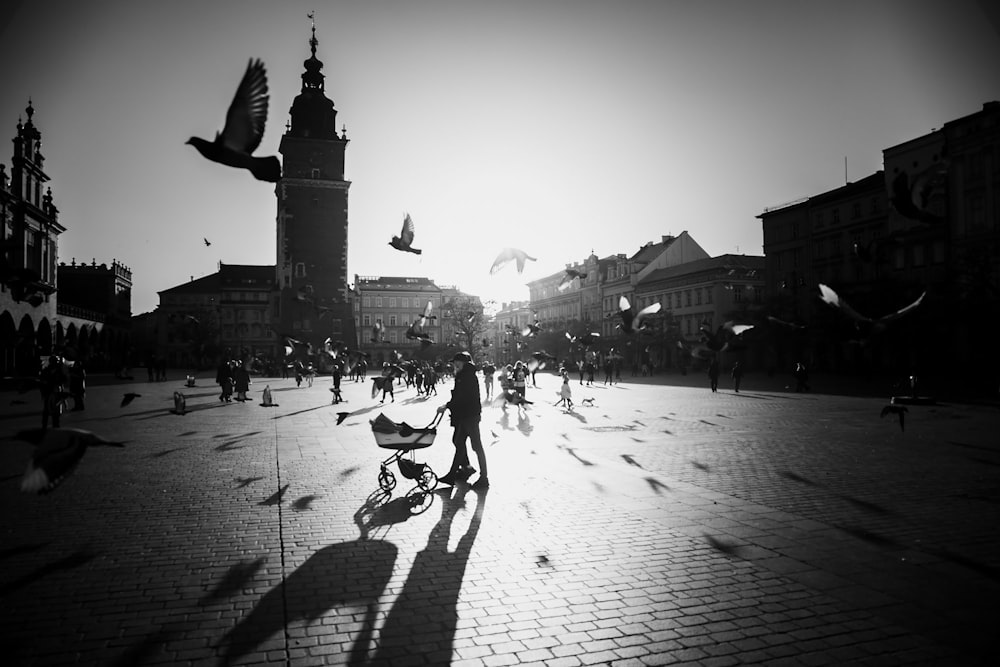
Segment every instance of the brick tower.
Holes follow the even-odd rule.
[[[313,344],[317,350],[325,338],[341,339],[351,346],[355,345],[354,323],[348,287],[348,191],[351,183],[344,178],[345,153],[348,142],[345,127],[338,136],[334,103],[324,95],[323,63],[315,57],[318,43],[313,22],[310,44],[311,55],[304,63],[301,91],[290,108],[290,119],[278,148],[283,158],[283,175],[276,187],[277,206],[276,283],[279,291],[278,332]]]

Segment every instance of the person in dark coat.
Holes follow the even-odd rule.
[[[480,467],[480,477],[472,486],[477,489],[489,487],[486,458],[480,434],[481,400],[475,365],[470,354],[464,351],[456,354],[452,360],[455,370],[455,378],[451,401],[436,410],[440,414],[447,410],[451,410],[451,423],[454,428],[453,441],[455,452],[449,472],[437,480],[444,484],[453,484],[466,479],[476,471],[469,464],[466,440],[470,440]]]
[[[236,400],[243,402],[248,400],[246,394],[249,390],[251,383],[250,375],[248,369],[243,361],[235,361],[236,366],[233,373],[234,387],[237,394]]]
[[[42,429],[47,428],[50,418],[54,428],[60,428],[61,416],[63,407],[61,395],[68,381],[68,376],[61,359],[57,355],[53,355],[48,358],[48,362],[41,370],[39,376],[39,387],[43,404],[42,421]]]
[[[710,381],[711,392],[717,392],[720,371],[718,359],[713,357],[708,369],[708,373]]]
[[[740,362],[738,360],[734,365],[732,372],[732,376],[734,387],[734,391],[738,393],[743,375],[744,372]]]

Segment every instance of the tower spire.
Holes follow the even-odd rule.
[[[315,18],[315,9],[307,14],[307,16],[311,21],[311,37],[309,41],[311,49],[311,54],[313,58],[315,58],[318,41],[316,37]]]

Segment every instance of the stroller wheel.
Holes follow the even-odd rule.
[[[378,476],[378,481],[380,488],[386,491],[391,491],[396,485],[396,480],[394,474],[386,468],[382,468]]]
[[[424,490],[420,485],[411,489],[407,492],[405,497],[409,507],[410,513],[414,515],[423,513],[433,504],[434,494]]]

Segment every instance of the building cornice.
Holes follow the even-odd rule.
[[[306,178],[282,178],[279,185],[287,186],[323,189],[348,190],[352,182],[346,181]]]

